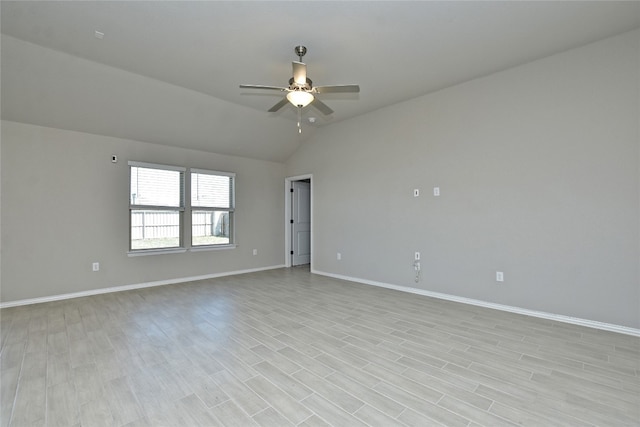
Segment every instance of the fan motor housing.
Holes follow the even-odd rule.
[[[294,90],[305,90],[310,91],[312,88],[312,80],[308,78],[306,78],[306,83],[305,85],[301,85],[297,83],[296,84],[293,77],[289,79],[289,89]]]

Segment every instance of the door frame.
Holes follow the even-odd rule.
[[[310,268],[313,272],[314,246],[313,244],[314,240],[314,219],[313,221],[314,211],[313,207],[314,205],[313,174],[306,174],[285,178],[285,245],[285,249],[284,253],[285,257],[285,267],[289,268],[292,267],[292,259],[291,255],[292,245],[291,225],[290,221],[292,218],[292,203],[290,190],[292,187],[294,181],[306,180],[310,179],[310,219],[311,223],[310,238],[311,255],[310,260]]]

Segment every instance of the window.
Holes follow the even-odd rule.
[[[175,248],[182,247],[181,231],[183,227],[184,197],[184,168],[130,162],[130,251]]]
[[[191,217],[192,225],[191,242],[192,246],[225,245],[233,243],[234,184],[235,174],[191,169]]]
[[[130,240],[129,249],[131,253],[140,253],[181,249],[232,246],[234,242],[234,186],[235,174],[231,173],[202,170],[135,162],[129,162],[130,176]],[[185,185],[185,175],[189,171],[189,185]],[[185,225],[185,217],[191,221]]]

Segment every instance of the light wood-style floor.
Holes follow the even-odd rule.
[[[1,310],[1,426],[320,426],[491,426],[514,425],[564,426],[640,426],[640,342],[638,338],[439,300],[312,275],[301,267],[12,308]]]

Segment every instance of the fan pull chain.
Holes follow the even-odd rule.
[[[301,128],[301,112],[302,108],[299,107],[297,108],[298,112],[298,119],[297,124],[298,128],[298,132],[300,135],[302,131]]]

